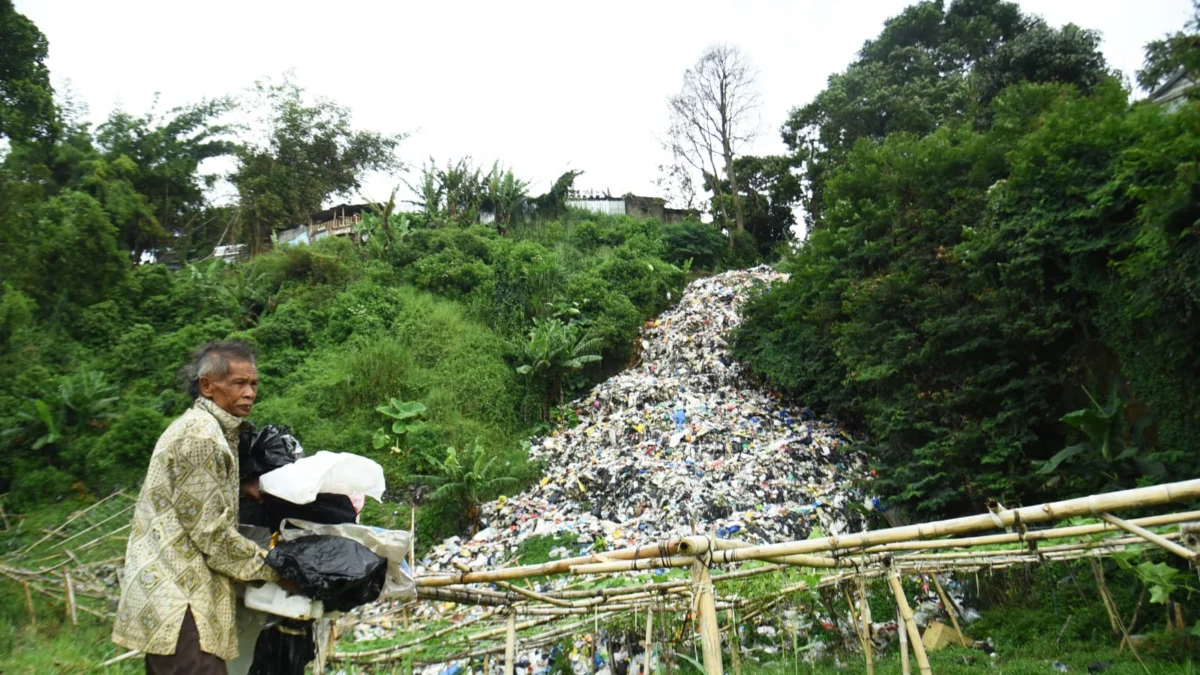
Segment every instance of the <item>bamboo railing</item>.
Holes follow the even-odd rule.
[[[1200,511],[1189,510],[1130,518],[1117,517],[1110,512],[1173,506],[1200,500],[1200,479],[1010,509],[994,509],[980,515],[815,539],[759,545],[698,535],[543,563],[476,570],[459,564],[455,571],[418,576],[416,601],[397,604],[378,616],[349,615],[338,622],[341,635],[360,623],[389,627],[399,614],[413,636],[382,648],[333,651],[330,660],[376,668],[400,662],[431,663],[504,656],[510,669],[516,649],[544,646],[593,626],[621,619],[646,622],[646,659],[651,659],[652,621],[669,630],[672,617],[684,614],[699,637],[706,674],[723,673],[722,640],[730,641],[736,633],[718,625],[721,610],[738,617],[744,623],[771,611],[796,592],[832,590],[834,599],[844,594],[859,642],[870,660],[871,624],[864,585],[867,580],[884,580],[892,593],[905,636],[921,674],[932,672],[901,583],[904,576],[931,576],[960,642],[966,644],[953,600],[938,581],[938,573],[1006,569],[1012,566],[1100,558],[1124,551],[1152,548],[1195,562],[1198,554],[1179,544],[1178,524],[1200,520]],[[34,593],[63,606],[69,618],[82,612],[106,619],[115,609],[116,595],[92,571],[122,562],[108,554],[127,527],[133,499],[120,492],[77,513],[27,547],[0,560],[0,575],[22,586],[33,622]],[[748,599],[728,590],[729,584],[767,575],[779,577],[779,590]],[[533,588],[529,579],[610,579],[617,585],[598,588]],[[449,625],[429,626],[441,617],[441,607],[477,606],[489,608],[472,616],[454,616]],[[642,572],[686,569],[690,576],[646,583]],[[819,569],[820,577],[784,584],[789,569]],[[1029,527],[1082,516],[1096,519],[1094,523],[1035,529]]]

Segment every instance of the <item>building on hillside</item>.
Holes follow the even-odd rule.
[[[229,245],[220,245],[215,247],[212,254],[214,258],[222,260],[228,263],[234,263],[242,261],[247,258],[247,246],[244,244],[233,244]]]
[[[605,215],[626,215],[641,219],[654,219],[663,223],[674,224],[682,222],[689,217],[699,220],[698,214],[690,210],[667,208],[665,199],[653,197],[645,197],[628,194],[621,197],[614,197],[609,194],[584,191],[571,191],[565,201],[567,207],[584,209],[594,213]]]
[[[383,204],[344,204],[310,214],[309,223],[277,231],[274,236],[279,244],[293,245],[305,243],[311,243],[330,236],[350,236],[354,234],[358,224],[362,222],[363,213],[371,209],[382,210]]]
[[[1155,103],[1165,107],[1169,110],[1173,110],[1182,105],[1186,99],[1187,92],[1196,86],[1196,80],[1189,75],[1185,69],[1181,68],[1151,93],[1148,98]]]

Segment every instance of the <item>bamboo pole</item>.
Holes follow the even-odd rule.
[[[35,612],[29,581],[22,581],[28,611],[30,616],[30,624],[35,630],[37,625]]]
[[[1159,546],[1191,562],[1196,560],[1200,555],[1186,548],[1140,526],[1132,522],[1124,520],[1107,513],[1102,513],[1099,517],[1103,520]]]
[[[116,664],[123,661],[141,656],[143,652],[136,650],[131,650],[111,659],[107,660],[100,664],[100,668],[105,668]]]
[[[954,603],[945,591],[940,582],[936,572],[930,575],[933,579],[935,588],[945,607],[951,619],[954,628],[963,647],[970,647],[967,640],[961,630],[957,617],[957,612]]]
[[[694,597],[694,609],[699,623],[703,653],[703,659],[706,675],[723,675],[723,667],[720,640],[712,583],[708,567],[697,559],[692,565],[692,582]]]
[[[522,588],[516,585],[497,580],[493,583],[499,587],[526,597],[535,600],[562,607],[575,607],[573,603],[563,600],[546,596],[531,590]],[[470,568],[458,561],[453,564],[461,571],[465,573],[470,573]]]
[[[868,675],[873,675],[873,662],[868,636],[865,632],[849,592],[845,587],[842,587],[843,594],[847,603],[850,619],[864,655]]]
[[[1023,534],[1018,533],[943,539],[928,541],[914,540],[871,546],[866,549],[866,553],[874,553],[905,550],[924,550],[942,548],[965,548],[979,546],[1073,537],[1113,531],[1117,528],[1109,523],[1092,524],[1062,527],[1030,531]],[[1129,522],[1146,527],[1162,526],[1191,521],[1200,520],[1200,511],[1189,511],[1171,514],[1130,519]]]
[[[864,636],[864,645],[867,668],[867,675],[873,675],[874,668],[873,645],[871,631],[872,631],[871,608],[866,596],[863,576],[860,575],[856,577],[856,582],[861,611],[862,624],[862,628]]]
[[[1103,580],[1102,573],[1095,559],[1089,559],[1090,568],[1096,582],[1098,591],[1110,622],[1112,635],[1114,639],[1121,636],[1120,622],[1115,609],[1109,596],[1103,592]]]
[[[740,657],[740,637],[738,634],[738,625],[736,621],[735,609],[728,609],[728,617],[730,637],[729,642],[731,658],[731,664],[734,675],[742,675],[742,667]]]
[[[449,574],[425,576],[416,580],[418,586],[442,586],[469,583],[488,583],[498,580],[510,580],[564,573],[569,572],[571,567],[590,563],[595,559],[593,555],[570,558],[534,565],[521,566],[491,571],[482,571],[455,575]],[[657,544],[638,546],[606,552],[605,556],[614,560],[631,560],[674,555],[678,548],[679,539],[675,539]]]
[[[909,651],[909,640],[908,633],[905,621],[897,607],[897,620],[901,659],[901,663],[902,675],[911,675],[911,671]]]
[[[75,595],[69,570],[65,571],[64,576],[65,593],[64,597],[66,614],[67,618],[74,627],[78,625],[75,607]]]
[[[670,556],[662,558],[647,558],[595,563],[589,563],[574,565],[569,568],[570,573],[578,575],[593,574],[605,574],[619,572],[640,571],[664,568],[686,567],[691,565],[697,560],[693,556]]]
[[[771,558],[803,553],[861,547],[919,539],[929,539],[993,529],[998,525],[1009,526],[1019,521],[1026,524],[1061,519],[1098,512],[1166,504],[1200,497],[1200,478],[1187,481],[1134,489],[1032,506],[992,513],[854,534],[733,549],[723,552],[728,561]]]
[[[1122,644],[1128,642],[1131,652],[1148,675],[1150,675],[1150,671],[1139,655],[1132,641],[1129,640],[1129,636],[1116,608],[1115,602],[1111,597],[1104,579],[1103,572],[1098,563],[1092,558],[1091,563],[1093,567],[1093,571],[1097,578],[1098,586],[1100,592],[1106,603],[1106,607],[1110,607],[1118,629],[1123,639]]]
[[[887,578],[906,626],[911,645],[917,662],[919,671],[923,675],[930,675],[931,669],[924,648],[921,637],[911,610],[907,602],[900,580],[899,570],[892,570]]]
[[[505,648],[505,675],[514,675],[515,671],[516,635],[516,630],[515,613],[509,612],[507,619],[507,630]]]
[[[643,662],[643,669],[644,675],[650,675],[652,662],[652,653],[653,607],[648,604],[647,609],[645,640],[645,648]]]

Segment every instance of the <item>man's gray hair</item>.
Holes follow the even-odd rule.
[[[232,341],[215,341],[207,343],[194,353],[191,362],[180,371],[186,393],[193,399],[200,397],[199,381],[201,377],[218,377],[227,374],[230,361],[256,362],[256,355],[252,347],[244,341],[236,340]]]

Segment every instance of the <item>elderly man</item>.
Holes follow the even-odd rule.
[[[137,501],[128,542],[120,602],[113,633],[114,643],[146,653],[146,673],[226,674],[226,661],[237,657],[234,581],[277,580],[275,572],[264,564],[265,551],[237,532],[239,480],[237,446],[242,418],[249,416],[258,391],[254,352],[243,342],[216,342],[202,348],[185,371],[189,392],[196,403],[164,431],[153,452],[145,480]]]

